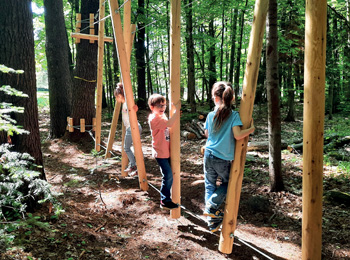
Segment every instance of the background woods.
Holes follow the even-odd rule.
[[[206,233],[199,221],[182,212],[181,224],[168,221],[164,224],[164,214],[160,213],[157,204],[157,195],[151,188],[147,193],[135,191],[135,180],[127,178],[120,180],[122,132],[119,122],[110,159],[104,160],[99,152],[92,148],[93,119],[96,115],[96,96],[98,49],[97,36],[100,24],[99,0],[2,0],[0,13],[0,87],[10,86],[27,94],[26,98],[0,91],[1,129],[6,129],[3,118],[10,119],[11,123],[28,130],[30,134],[8,134],[0,131],[0,144],[12,142],[11,151],[26,152],[33,156],[35,165],[30,165],[27,170],[39,169],[40,174],[33,177],[42,181],[47,178],[53,189],[65,195],[53,200],[50,194],[34,196],[36,201],[49,201],[43,208],[50,213],[28,213],[26,206],[21,206],[16,197],[6,207],[0,207],[0,251],[16,239],[9,237],[3,238],[2,234],[18,231],[20,244],[25,240],[35,256],[50,259],[163,259],[167,258],[182,259],[224,259],[217,252],[218,237]],[[238,221],[239,234],[251,239],[253,244],[275,259],[300,259],[303,131],[305,24],[305,1],[284,1],[270,0],[257,80],[253,116],[256,130],[248,145],[247,163],[245,167]],[[205,144],[204,125],[206,114],[213,109],[211,90],[214,81],[231,81],[236,96],[233,108],[238,110],[241,104],[242,86],[246,66],[255,1],[219,0],[181,0],[180,92],[182,104],[181,129],[181,202],[188,209],[199,215],[203,206],[203,177],[200,147]],[[350,163],[349,115],[350,109],[350,0],[328,2],[327,19],[324,154],[324,202],[323,223],[325,230],[322,252],[324,258],[348,259],[350,255],[350,228],[344,225],[349,217]],[[150,155],[150,133],[147,123],[148,110],[147,99],[152,93],[159,93],[171,100],[170,79],[171,50],[170,15],[171,1],[151,0],[121,0],[119,12],[123,24],[124,6],[131,3],[131,24],[135,25],[130,62],[130,75],[135,102],[138,106],[137,116],[143,128],[141,136],[142,151],[150,184],[159,185],[159,172]],[[116,103],[113,92],[117,83],[122,79],[108,2],[105,0],[105,37],[111,37],[104,42],[101,147],[106,144],[113,113]],[[7,150],[0,145],[0,204],[8,201],[2,192],[16,186],[1,186],[10,175],[6,165],[14,165],[4,160]],[[234,253],[226,257],[233,259],[250,259],[255,253],[251,249],[239,250],[236,243]],[[15,194],[22,198],[32,197],[31,182],[26,177],[27,171],[23,170],[25,187]],[[72,132],[67,131],[67,116],[74,120],[68,124],[77,128]],[[85,119],[86,132],[78,130],[81,118]],[[24,113],[15,113],[12,107],[24,107]],[[6,72],[7,68],[25,71],[21,73]],[[12,224],[20,217],[25,224]],[[45,190],[50,190],[46,184],[38,183]],[[22,196],[23,190],[31,192]],[[34,246],[35,242],[46,247]],[[177,243],[170,245],[167,239]],[[41,225],[41,220],[50,226]]]

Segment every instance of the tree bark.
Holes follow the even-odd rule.
[[[1,85],[8,85],[27,94],[29,98],[7,96],[2,92],[0,92],[0,102],[6,102],[11,103],[15,106],[24,107],[24,113],[16,113],[11,116],[16,120],[18,125],[22,125],[25,130],[29,130],[30,134],[15,135],[10,138],[14,146],[14,150],[21,153],[26,152],[30,154],[35,160],[36,164],[42,166],[43,164],[39,131],[38,114],[36,88],[35,59],[34,48],[33,20],[30,0],[13,0],[11,1],[2,1],[0,12],[0,63],[16,70],[23,70],[24,74],[18,74],[0,73],[0,79]],[[44,171],[41,167],[41,174],[40,178],[45,179]],[[7,143],[7,137],[5,134],[6,140],[0,140],[0,143]]]
[[[95,107],[95,90],[97,83],[97,53],[98,49],[97,41],[91,43],[87,40],[82,39],[79,44],[76,45],[76,68],[75,66],[72,94],[72,109],[71,116],[73,119],[73,125],[79,125],[80,119],[84,117],[86,125],[92,125],[92,119],[96,116]],[[99,0],[82,0],[81,5],[81,16],[82,22],[81,29],[82,27],[81,33],[89,34],[89,14],[91,13],[96,14],[99,7]],[[87,132],[82,133],[76,130],[68,135],[71,141],[77,141],[83,138],[87,141],[91,139]],[[97,30],[97,23],[94,27],[96,34]],[[90,130],[92,127],[86,127],[86,130]]]
[[[281,166],[281,122],[280,101],[280,97],[278,67],[278,47],[277,4],[277,0],[269,0],[269,6],[266,30],[267,35],[266,46],[266,69],[267,87],[268,109],[268,123],[269,145],[269,167],[270,187],[270,191],[273,192],[284,190],[284,187]]]
[[[210,22],[209,23],[209,36],[211,40],[210,39],[209,56],[209,63],[208,67],[209,73],[209,90],[207,94],[207,98],[210,102],[210,107],[214,107],[214,103],[211,98],[211,92],[213,84],[216,82],[216,63],[215,44],[215,35],[214,22],[214,18],[211,18]]]
[[[147,107],[146,92],[146,75],[145,52],[145,35],[144,14],[144,9],[145,5],[144,0],[138,0],[138,7],[137,11],[138,21],[138,26],[136,46],[136,52],[137,74],[137,87],[138,99],[137,104],[140,109],[144,109]]]
[[[71,96],[72,80],[69,65],[69,48],[63,11],[63,4],[62,0],[44,0],[45,12],[46,47],[46,51],[48,75],[49,93],[50,115],[50,138],[60,138],[66,133],[67,118],[70,114],[71,110]]]
[[[238,8],[235,8],[234,13],[233,20],[231,21],[232,25],[232,29],[231,44],[230,62],[229,77],[229,82],[233,83],[233,75],[235,59],[235,48],[236,38],[237,24],[238,12]]]

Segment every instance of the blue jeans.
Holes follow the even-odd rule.
[[[226,197],[229,178],[231,166],[231,161],[224,160],[216,157],[209,151],[205,149],[204,157],[204,161],[203,165],[205,178],[205,205],[206,209],[218,209],[225,200]],[[221,183],[217,188],[216,182],[219,176],[221,179]]]
[[[160,168],[162,176],[162,182],[160,192],[161,197],[161,201],[165,202],[167,201],[171,201],[171,189],[173,181],[173,177],[172,170],[170,164],[170,158],[156,158],[156,160]]]
[[[126,130],[125,134],[124,145],[124,150],[126,153],[129,160],[129,166],[131,166],[131,167],[136,165],[136,162],[134,154],[132,150],[131,149],[132,144],[133,144],[131,132],[131,127],[128,127]],[[140,124],[138,124],[139,130],[141,135],[141,133],[142,129]]]

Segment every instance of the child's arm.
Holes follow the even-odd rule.
[[[255,129],[254,125],[253,120],[252,120],[250,128],[242,130],[241,127],[242,126],[235,126],[232,128],[234,136],[234,137],[236,140],[240,140],[246,137],[252,133],[253,133]]]
[[[174,113],[170,119],[169,119],[167,123],[167,127],[172,127],[177,119],[180,115],[181,101],[180,101],[175,105],[172,102],[172,106],[175,106],[175,109],[176,109]]]

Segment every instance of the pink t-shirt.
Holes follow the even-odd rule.
[[[168,119],[165,115],[163,116],[156,115],[152,113],[149,117],[148,121],[151,130],[152,138],[152,156],[156,158],[169,158],[170,156],[170,139],[169,130],[167,126]]]

